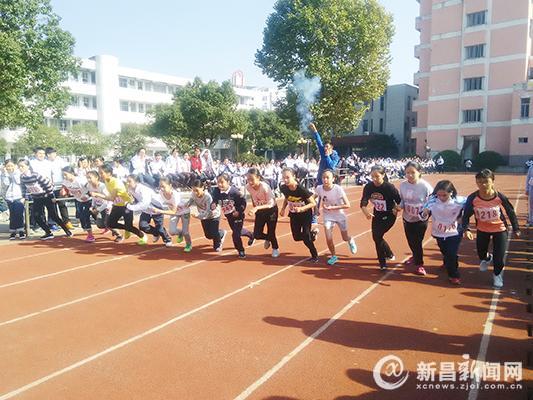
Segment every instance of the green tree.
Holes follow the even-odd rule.
[[[19,137],[17,141],[14,145],[12,151],[13,158],[18,158],[30,155],[32,154],[35,147],[41,147],[45,148],[51,146],[55,148],[60,154],[66,154],[68,150],[67,141],[66,137],[60,132],[58,128],[41,125],[35,128],[29,130]]]
[[[380,135],[371,135],[362,152],[363,157],[396,157],[399,151],[397,142],[395,138],[391,135],[378,134]]]
[[[444,171],[459,171],[463,169],[462,159],[460,154],[453,150],[445,150],[438,153],[434,158],[435,161],[439,156],[442,156],[444,163]]]
[[[156,107],[152,113],[154,121],[151,125],[150,130],[153,135],[161,138],[166,144],[173,143],[172,148],[176,145],[181,145],[184,141],[189,144],[200,144],[206,147],[213,146],[218,138],[227,138],[233,133],[241,133],[247,130],[247,121],[242,114],[236,112],[237,97],[230,83],[226,81],[221,84],[213,81],[204,84],[198,77],[192,82],[181,88],[176,92],[173,105]]]
[[[70,96],[68,90],[61,84],[68,78],[68,74],[76,71],[77,61],[73,54],[75,40],[70,33],[61,29],[59,25],[60,19],[53,11],[49,0],[1,0],[0,6],[0,128],[20,126],[34,128],[42,123],[44,111],[48,111],[58,118],[69,103]]]
[[[390,53],[389,48],[394,32],[391,15],[375,0],[278,0],[275,5],[275,11],[269,16],[264,33],[263,46],[256,54],[256,63],[265,74],[283,86],[289,86],[296,71],[305,69],[308,76],[317,76],[321,78],[322,88],[319,102],[313,106],[312,110],[321,131],[330,130],[337,134],[355,130],[366,109],[362,104],[378,97],[384,92],[389,76]]]
[[[124,159],[129,159],[135,155],[139,149],[145,147],[148,140],[148,128],[146,125],[134,124],[123,124],[121,131],[111,136],[110,140],[111,140],[115,156]]]
[[[90,123],[83,123],[73,126],[71,132],[67,133],[68,149],[69,154],[73,154],[79,156],[95,157],[99,156],[103,156],[109,151],[110,145],[110,137],[100,133],[95,125]]]

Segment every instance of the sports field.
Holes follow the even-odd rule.
[[[326,266],[326,243],[321,233],[315,242],[322,256],[319,265],[305,263],[309,255],[305,246],[292,240],[287,217],[278,222],[281,257],[273,259],[260,241],[247,249],[247,260],[238,260],[228,235],[223,253],[214,253],[197,220],[192,226],[193,252],[185,255],[182,247],[165,248],[161,243],[139,247],[133,238],[116,245],[109,236],[98,236],[96,243],[86,244],[82,232],[70,239],[59,237],[52,241],[8,242],[0,250],[0,399],[246,399],[527,399],[527,386],[533,386],[531,346],[531,298],[533,255],[533,233],[524,228],[522,238],[511,238],[503,290],[492,290],[492,272],[479,272],[474,242],[463,241],[460,251],[461,286],[450,285],[435,241],[427,234],[425,242],[427,276],[422,277],[405,270],[401,264],[409,254],[400,218],[386,237],[397,257],[387,272],[379,272],[369,223],[358,208],[362,187],[350,187],[346,190],[353,207],[348,211],[351,234],[355,235],[359,251],[355,257],[337,234],[340,262],[334,267]],[[500,365],[503,384],[504,362],[523,362],[522,389],[511,388],[511,379],[501,389],[438,389],[426,385],[443,383],[441,372],[464,361],[463,355]],[[496,185],[513,203],[523,226],[526,209],[523,175],[496,175]],[[394,368],[393,374],[378,374],[387,382],[397,381],[408,373],[408,380],[397,390],[380,389],[372,373],[377,362],[390,354],[403,360],[404,372]],[[434,185],[440,178],[452,179],[462,196],[476,190],[473,175],[433,175],[425,178]],[[434,380],[423,380],[421,363],[435,365]],[[457,373],[456,386],[462,383]]]

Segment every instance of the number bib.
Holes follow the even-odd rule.
[[[42,188],[38,185],[37,184],[33,184],[26,187],[26,191],[30,194],[38,194],[43,192]]]
[[[486,222],[495,221],[500,219],[500,208],[498,207],[491,207],[487,208],[476,208],[475,211],[476,218],[480,221]]]
[[[414,217],[419,217],[419,215],[423,208],[423,204],[417,203],[415,204],[405,204],[404,210],[407,215]]]
[[[306,206],[304,202],[288,202],[289,212],[296,212],[294,208]]]
[[[369,201],[371,201],[376,211],[387,211],[386,201],[385,200],[381,200],[373,199]]]
[[[224,215],[233,213],[234,211],[235,213],[235,207],[233,201],[228,201],[230,202],[223,202],[222,205],[222,211]]]
[[[438,223],[434,226],[437,232],[442,234],[450,232],[456,232],[457,230],[457,224],[456,222],[452,224]]]

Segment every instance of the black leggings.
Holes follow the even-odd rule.
[[[312,257],[318,257],[318,253],[316,249],[312,240],[311,230],[312,220],[312,213],[310,210],[303,213],[289,213],[290,221],[290,225],[293,238],[296,241],[303,241],[306,246],[310,251]]]
[[[145,235],[140,230],[133,225],[133,212],[128,210],[127,210],[126,206],[121,206],[113,205],[107,221],[109,229],[120,229],[128,231],[138,236],[138,237],[142,237]],[[118,222],[121,217],[124,219],[124,225]]]
[[[219,228],[219,219],[212,218],[214,219],[209,219],[201,220],[201,224],[204,232],[205,238],[213,240],[213,247],[215,250],[220,246],[221,242],[221,237],[223,233]]]
[[[229,225],[232,230],[232,238],[235,249],[240,252],[244,251],[244,249],[242,241],[241,236],[245,236],[249,238],[253,237],[252,233],[243,227],[244,220],[242,216],[235,217],[231,214],[227,214],[226,216]]]
[[[404,229],[408,244],[412,252],[413,256],[414,265],[419,266],[423,266],[423,242],[426,230],[428,225],[428,221],[406,222],[408,221],[403,220],[404,224]]]
[[[494,274],[499,275],[504,267],[504,259],[507,248],[508,231],[490,233],[477,230],[476,244],[478,255],[480,260],[486,260],[487,258],[490,239],[492,236],[493,244],[493,256]]]
[[[276,236],[276,229],[278,218],[278,206],[273,207],[268,209],[262,210],[257,211],[255,215],[254,231],[253,234],[255,239],[260,240],[266,240],[270,241],[273,249],[279,249],[278,242]],[[266,224],[267,228],[267,234],[264,233],[264,228]]]
[[[46,234],[50,234],[51,232],[49,225],[47,223],[46,218],[44,212],[45,207],[48,213],[48,217],[50,218],[65,231],[66,234],[70,231],[66,227],[64,221],[59,217],[56,204],[53,202],[51,197],[33,197],[32,212],[34,214],[36,223],[44,230]]]
[[[375,244],[376,251],[377,255],[380,265],[386,265],[386,258],[389,258],[393,256],[393,253],[388,244],[384,238],[385,233],[389,231],[393,226],[396,220],[396,216],[391,213],[381,213],[375,215],[372,220],[372,237]]]

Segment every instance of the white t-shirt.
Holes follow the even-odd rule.
[[[431,197],[427,205],[424,207],[431,211],[432,217],[432,236],[441,238],[445,238],[458,235],[458,226],[457,219],[462,210],[466,199],[461,197],[451,199],[445,203],[436,198]]]
[[[176,209],[176,215],[184,215],[190,213],[190,208],[186,205],[187,201],[182,200],[180,193],[175,190],[173,190],[170,198],[167,198],[160,192],[156,195],[155,202],[159,202],[162,206],[161,208],[165,210]]]
[[[321,211],[323,214],[324,220],[336,220],[339,218],[345,218],[344,211],[343,209],[329,210],[324,209],[323,206],[338,206],[344,204],[343,197],[345,193],[344,189],[340,185],[334,184],[330,190],[326,190],[323,185],[317,186],[315,190],[315,194],[319,197],[321,206]]]
[[[76,177],[73,182],[65,179],[63,182],[63,186],[67,188],[71,196],[75,198],[78,202],[85,202],[91,200],[91,198],[89,194],[89,190],[87,186],[87,181],[85,177]]]
[[[407,181],[401,182],[400,187],[401,205],[403,209],[403,219],[407,222],[413,223],[423,220],[420,215],[420,213],[427,202],[429,197],[433,191],[433,189],[427,181],[420,179],[416,184],[412,184]]]
[[[246,188],[250,195],[254,206],[262,206],[271,203],[273,207],[276,204],[275,201],[274,195],[269,185],[264,182],[260,182],[260,185],[258,189],[254,189],[251,185],[247,185]]]

